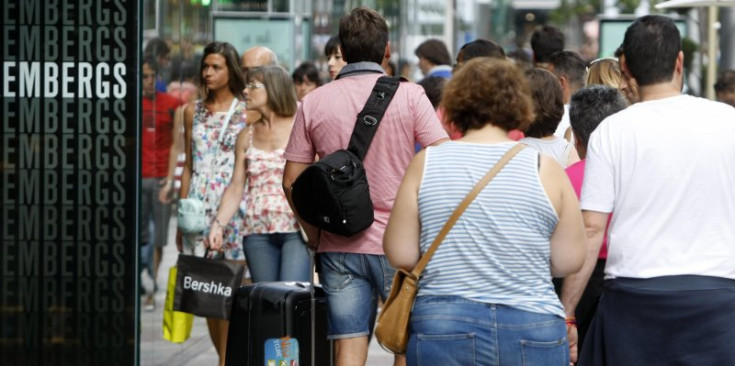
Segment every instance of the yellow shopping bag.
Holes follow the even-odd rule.
[[[163,316],[163,338],[174,343],[181,343],[185,341],[190,337],[194,315],[173,310],[174,306],[174,295],[176,286],[177,272],[177,266],[172,266],[169,271],[169,276]]]

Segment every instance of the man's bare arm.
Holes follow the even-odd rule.
[[[591,275],[596,265],[608,220],[609,213],[605,213],[585,210],[583,214],[585,229],[587,248],[587,253],[584,264],[578,273],[568,276],[564,279],[561,294],[561,301],[566,313],[567,319],[575,317],[575,311],[576,307],[579,302]],[[568,330],[570,346],[570,359],[573,363],[577,361],[577,336],[576,327],[572,326]]]

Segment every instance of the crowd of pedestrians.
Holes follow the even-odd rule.
[[[229,43],[209,43],[200,58],[189,54],[175,62],[198,69],[166,90],[166,77],[160,70],[170,51],[158,41],[152,42],[142,64],[143,112],[142,256],[153,279],[166,241],[178,155],[185,155],[178,197],[197,197],[205,203],[210,228],[199,234],[177,234],[176,247],[186,253],[200,247],[249,267],[249,281],[308,281],[312,275],[308,250],[316,252],[318,279],[327,296],[328,338],[334,341],[336,365],[364,365],[380,300],[386,300],[396,268],[411,270],[465,195],[504,154],[522,144],[524,148],[506,164],[457,221],[423,272],[411,319],[407,354],[395,356],[395,365],[565,365],[735,364],[732,342],[735,321],[735,192],[730,188],[735,179],[735,71],[724,71],[714,86],[719,102],[682,94],[684,68],[681,37],[672,20],[663,16],[646,16],[633,21],[614,57],[588,61],[565,47],[563,33],[551,26],[540,27],[530,38],[532,53],[508,52],[492,40],[478,39],[462,45],[455,58],[439,39],[426,40],[415,51],[424,78],[417,83],[401,82],[364,159],[376,221],[369,228],[349,238],[321,230],[300,220],[292,209],[291,185],[315,160],[347,147],[358,115],[379,76],[393,72],[388,24],[378,12],[362,6],[341,17],[338,33],[325,46],[330,81],[324,84],[314,63],[305,62],[289,74],[271,50],[258,45],[239,54]],[[228,321],[207,319],[210,337],[224,365]],[[154,310],[153,287],[145,301],[145,310]]]

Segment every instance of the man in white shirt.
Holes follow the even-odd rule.
[[[605,290],[580,355],[580,365],[635,365],[670,364],[735,365],[735,188],[735,109],[724,104],[681,94],[683,82],[683,57],[679,32],[671,19],[661,16],[646,16],[636,20],[626,32],[622,47],[625,57],[620,69],[634,77],[639,86],[641,102],[605,119],[590,137],[581,201],[589,246],[588,258],[581,272],[565,279],[561,297],[569,318],[574,316],[574,310],[596,261],[609,213],[615,211],[610,224]],[[573,326],[570,333],[571,345],[577,338]]]

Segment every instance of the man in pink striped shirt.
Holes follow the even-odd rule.
[[[302,222],[312,247],[317,245],[320,264],[320,281],[327,295],[329,338],[335,340],[337,365],[364,365],[367,359],[368,339],[376,310],[373,298],[375,290],[384,300],[389,292],[394,272],[385,258],[382,246],[382,238],[400,182],[413,155],[415,142],[425,146],[442,142],[448,138],[421,86],[403,82],[398,89],[380,124],[363,162],[366,170],[376,219],[370,228],[349,238],[322,231]],[[342,69],[336,80],[313,91],[304,98],[297,114],[285,155],[287,162],[284,173],[283,186],[289,201],[292,182],[319,156],[325,156],[347,146],[357,118],[378,78],[385,74],[380,63],[390,56],[387,23],[377,12],[361,6],[342,18],[339,26],[342,54],[348,64]]]

